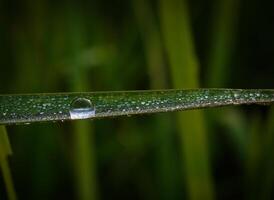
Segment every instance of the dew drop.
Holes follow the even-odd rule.
[[[73,100],[70,106],[70,118],[73,119],[86,119],[95,116],[95,109],[90,100],[85,98],[78,98],[74,100]]]
[[[234,98],[236,98],[237,99],[240,95],[241,94],[237,91],[236,90],[233,94]]]

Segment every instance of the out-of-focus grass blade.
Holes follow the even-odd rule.
[[[210,35],[211,36],[210,43],[211,41],[208,59],[208,75],[207,80],[209,81],[205,84],[209,87],[225,87],[227,81],[226,79],[227,75],[230,71],[228,66],[233,49],[234,45],[236,28],[236,22],[238,17],[238,13],[239,1],[235,0],[225,0],[221,1],[216,1],[217,5],[213,5],[217,8],[214,10],[212,32]]]
[[[156,17],[153,11],[152,7],[148,1],[144,0],[134,0],[133,5],[136,17],[144,45],[144,49],[146,57],[147,64],[149,76],[150,85],[151,89],[168,88],[168,73],[166,73],[164,58],[164,50],[161,39],[159,28],[156,22]],[[157,180],[159,187],[159,197],[163,199],[176,199],[176,194],[177,196],[180,189],[179,183],[180,178],[178,178],[177,169],[176,169],[179,165],[175,151],[173,140],[174,135],[170,133],[172,125],[172,119],[170,115],[159,115],[155,117],[155,124],[158,124],[155,127],[155,133],[154,140],[157,145],[157,149],[154,156],[157,164],[156,171],[157,175]]]
[[[273,193],[274,175],[273,168],[274,164],[273,157],[274,133],[274,117],[274,106],[269,111],[268,118],[265,122],[261,116],[257,114],[253,118],[251,127],[250,142],[248,146],[248,154],[246,165],[246,199],[260,199],[265,200],[272,199]],[[262,183],[259,186],[258,183]]]
[[[6,130],[4,126],[0,126],[0,165],[1,171],[7,191],[8,198],[11,200],[16,200],[16,194],[14,188],[10,170],[8,162],[7,157],[12,154],[11,146],[10,145]]]
[[[5,158],[10,155],[12,154],[12,152],[8,137],[8,135],[7,134],[4,126],[0,126],[0,154],[1,158]]]
[[[210,107],[216,107],[228,105],[253,104],[274,104],[274,90],[269,90],[251,89],[247,90],[237,89],[193,89],[191,90],[170,90],[148,91],[134,91],[112,92],[69,93],[43,94],[9,95],[0,95],[0,124],[15,124],[36,122],[69,120],[84,119],[91,119],[129,115],[186,110]]]
[[[181,0],[160,0],[160,17],[163,35],[166,47],[169,63],[173,87],[178,88],[199,88],[199,62],[196,56],[195,50],[195,46],[191,29],[191,23],[187,1]],[[179,137],[181,141],[182,155],[182,159],[184,163],[184,171],[187,195],[189,199],[193,200],[197,199],[201,199],[213,200],[215,195],[213,183],[211,176],[210,169],[207,139],[203,113],[199,110],[194,112],[185,112],[178,113],[177,118]],[[191,123],[195,121],[195,127]]]
[[[93,123],[86,121],[78,121],[77,123],[73,123],[74,160],[75,186],[77,199],[82,200],[90,199],[95,200],[97,199],[99,194],[97,189],[96,174],[96,165],[94,141],[94,134]],[[91,63],[87,64],[84,60],[83,53],[79,56],[79,52],[84,52],[83,50],[87,48],[87,44],[89,44],[87,35],[88,31],[87,27],[85,25],[86,22],[84,17],[82,8],[74,2],[69,2],[67,7],[68,31],[67,35],[68,37],[68,46],[71,57],[76,58],[78,57],[83,59],[76,60],[70,66],[70,85],[71,91],[87,91],[90,85],[89,83],[88,72],[89,68],[93,66]],[[79,116],[80,112],[79,111],[89,114],[93,112],[89,101],[81,101],[81,99],[71,103],[76,107],[70,112],[74,112],[75,116]],[[93,62],[98,61],[98,56],[91,55],[86,58],[88,60],[92,57]],[[97,21],[93,21],[93,24],[97,24]],[[96,32],[100,32],[99,28]],[[78,106],[85,106],[81,108]],[[94,46],[88,46],[89,48]]]

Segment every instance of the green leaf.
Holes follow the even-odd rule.
[[[189,90],[170,90],[148,91],[133,91],[111,92],[70,93],[42,94],[8,95],[0,95],[0,124],[14,124],[49,121],[57,121],[81,119],[93,119],[109,117],[150,113],[167,112],[212,107],[216,107],[230,105],[253,104],[274,104],[274,90],[252,89],[245,90],[241,89],[191,89]]]

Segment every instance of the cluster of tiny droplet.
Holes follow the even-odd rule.
[[[274,90],[243,90],[221,89],[198,89],[196,90],[177,90],[155,91],[116,92],[83,93],[59,94],[24,95],[0,95],[0,123],[14,123],[21,122],[23,123],[35,121],[49,121],[71,119],[98,118],[102,117],[122,115],[128,115],[144,113],[161,112],[165,112],[177,110],[195,109],[195,108],[231,105],[274,102]]]

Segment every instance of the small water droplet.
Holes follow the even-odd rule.
[[[233,94],[234,98],[238,98],[240,95],[241,94],[237,91],[236,90]]]
[[[70,118],[73,119],[86,119],[95,116],[95,109],[90,100],[85,98],[78,98],[72,101],[70,108]]]

